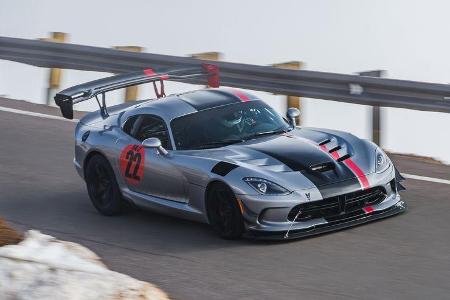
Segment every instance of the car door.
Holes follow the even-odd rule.
[[[141,114],[130,118],[123,126],[123,130],[133,138],[134,143],[123,145],[120,156],[120,166],[121,174],[124,178],[130,190],[159,198],[181,202],[187,202],[187,183],[182,173],[173,164],[171,160],[170,155],[166,156],[160,154],[156,149],[148,148],[144,148],[141,144],[142,141],[151,137],[160,139],[163,147],[171,153],[172,148],[168,130],[165,121],[156,115],[146,114]]]

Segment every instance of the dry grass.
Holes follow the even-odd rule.
[[[0,247],[5,245],[16,244],[23,240],[23,235],[18,232],[10,227],[1,219],[0,220]]]

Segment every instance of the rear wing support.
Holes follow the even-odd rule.
[[[135,72],[117,75],[81,84],[64,90],[56,94],[54,98],[56,104],[60,107],[62,115],[68,119],[73,119],[73,105],[90,99],[95,97],[99,106],[101,114],[104,118],[108,117],[105,94],[111,91],[136,85],[152,82],[154,87],[157,98],[165,97],[164,80],[173,80],[181,82],[186,82],[190,83],[192,79],[205,79],[204,83],[211,87],[219,87],[220,83],[218,66],[210,64],[202,64],[201,67],[195,68],[171,70],[163,72],[156,72],[152,69],[146,69],[142,71]],[[160,82],[160,90],[157,89],[157,82]],[[97,96],[102,95],[101,101]]]
[[[97,102],[102,116],[103,118],[107,118],[109,115],[107,111],[106,101],[106,97],[104,91],[102,94],[101,92],[102,98],[101,104],[98,98],[98,95],[95,96]],[[73,111],[72,114],[73,116]]]

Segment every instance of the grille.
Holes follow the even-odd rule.
[[[297,218],[297,221],[304,221],[316,218],[329,218],[333,219],[337,217],[341,217],[359,210],[368,205],[374,205],[382,202],[385,197],[386,193],[385,189],[382,187],[375,187],[362,191],[358,191],[337,196],[328,198],[322,200],[305,203],[296,206],[288,213],[288,220],[292,221],[300,210],[301,212]]]

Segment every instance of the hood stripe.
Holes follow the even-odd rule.
[[[351,158],[347,158],[347,159],[343,161],[345,165],[349,167],[357,177],[357,178],[360,183],[363,190],[368,189],[369,187],[369,183],[367,178],[364,173],[359,167]]]
[[[298,171],[312,183],[318,190],[324,199],[344,193],[351,192],[360,188],[360,184],[354,173],[345,165],[332,159],[327,151],[321,151],[317,144],[307,139],[299,137],[297,144],[291,142],[281,141],[277,138],[272,140],[267,140],[257,143],[245,145],[245,147],[261,152],[279,161],[294,171]],[[324,173],[312,170],[311,165],[327,163],[332,163],[336,165],[335,170]]]
[[[247,102],[251,100],[250,99],[246,94],[239,90],[235,89],[233,89],[233,93],[243,102]]]
[[[343,160],[343,162],[355,175],[359,182],[361,186],[362,190],[368,189],[370,186],[367,178],[363,171],[359,167],[351,158],[346,158],[348,159]],[[318,145],[322,151],[326,152],[332,156],[335,160],[339,160],[339,155],[336,150],[330,153],[326,145],[327,144]]]

